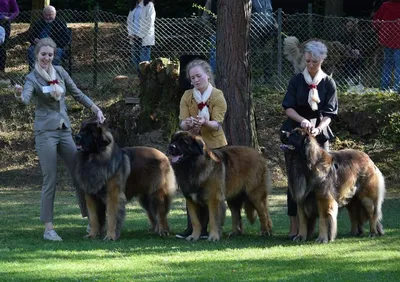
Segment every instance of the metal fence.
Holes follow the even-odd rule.
[[[283,51],[284,39],[288,36],[298,37],[301,49],[304,42],[312,38],[324,40],[329,50],[328,57],[323,66],[327,73],[331,73],[339,86],[343,88],[356,85],[373,88],[379,87],[383,60],[383,49],[379,43],[371,21],[358,19],[334,17],[325,17],[313,14],[284,15],[279,11],[271,16],[257,14],[252,16],[250,39],[250,57],[253,86],[263,85],[281,91],[285,89],[290,78],[294,72],[293,64],[286,59]],[[132,51],[127,34],[126,17],[96,10],[89,12],[66,10],[59,10],[56,17],[66,21],[71,32],[71,39],[65,47],[70,50],[62,64],[70,71],[75,81],[90,87],[112,80],[116,75],[132,75],[135,71],[131,58]],[[156,18],[156,43],[151,52],[152,58],[165,57],[178,60],[181,55],[190,54],[203,55],[212,60],[215,54],[215,25],[203,17],[193,17],[189,18]],[[11,26],[11,36],[7,43],[7,59],[6,72],[13,81],[21,83],[29,70],[27,55],[30,44],[28,31],[32,16],[40,16],[40,11],[21,13]]]

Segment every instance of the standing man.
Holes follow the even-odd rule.
[[[31,45],[28,49],[28,53],[29,69],[33,69],[34,64],[35,60],[34,51],[35,46],[38,41],[43,38],[49,37],[57,44],[57,49],[54,55],[53,65],[59,65],[63,56],[65,47],[71,41],[71,36],[65,21],[61,19],[56,17],[56,11],[55,7],[51,6],[46,6],[43,10],[42,18],[37,21],[32,25],[30,27],[28,31],[29,39]]]
[[[384,90],[400,92],[400,0],[391,0],[383,3],[373,17],[373,26],[378,34],[380,43],[384,48],[384,59],[381,82],[381,89]]]
[[[5,73],[6,59],[6,46],[7,40],[10,35],[10,27],[11,29],[10,22],[18,16],[19,12],[19,8],[15,0],[0,0],[0,26],[4,28],[5,32],[5,38],[4,43],[0,45],[0,83],[9,83],[9,81],[6,77]]]

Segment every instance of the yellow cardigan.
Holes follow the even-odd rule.
[[[201,129],[200,134],[204,141],[207,147],[211,149],[222,147],[227,145],[227,141],[222,127],[223,122],[227,108],[227,104],[222,91],[218,89],[213,88],[211,95],[207,102],[209,107],[210,119],[216,121],[221,125],[218,131],[216,131],[208,127],[204,126]],[[198,108],[197,103],[193,96],[193,89],[185,91],[182,97],[180,103],[180,112],[179,117],[180,121],[181,121],[191,116],[196,118],[198,114]]]

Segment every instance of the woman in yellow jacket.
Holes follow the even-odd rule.
[[[227,108],[227,104],[222,91],[213,86],[214,80],[210,65],[206,61],[200,60],[194,60],[187,65],[186,72],[187,76],[190,80],[194,88],[186,91],[183,95],[180,102],[180,129],[189,131],[195,134],[201,135],[206,145],[210,149],[216,149],[227,145],[227,141],[222,126]],[[199,217],[202,224],[202,231],[201,238],[207,238],[208,210],[205,208],[199,211]],[[189,215],[188,216],[188,225],[186,230],[182,233],[176,235],[177,238],[185,238],[192,233],[192,227]]]

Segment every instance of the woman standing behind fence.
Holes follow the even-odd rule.
[[[140,72],[139,63],[143,61],[150,61],[151,46],[155,45],[155,24],[156,12],[153,4],[151,0],[138,0],[135,8],[129,12],[127,20],[128,35],[132,46],[133,63],[135,66],[140,78]]]
[[[57,176],[57,154],[61,157],[72,177],[75,166],[75,160],[76,146],[72,138],[71,124],[68,116],[65,102],[66,92],[68,90],[76,101],[89,108],[96,114],[99,122],[102,123],[105,119],[101,110],[94,104],[92,100],[79,90],[67,72],[60,66],[53,66],[52,62],[54,58],[57,46],[51,38],[43,38],[37,42],[34,52],[36,59],[33,71],[26,76],[24,87],[16,85],[16,98],[27,105],[33,96],[36,102],[35,119],[34,124],[35,146],[39,159],[43,176],[43,183],[41,197],[41,203],[40,218],[45,226],[44,239],[52,241],[62,241],[61,237],[57,234],[53,228],[53,215]],[[77,190],[76,192],[83,218],[87,216],[86,202],[83,191]]]

